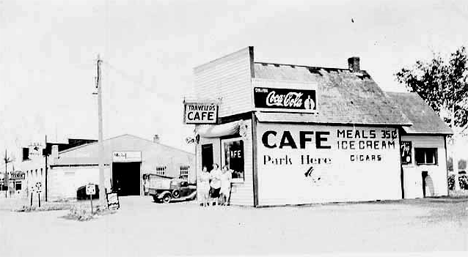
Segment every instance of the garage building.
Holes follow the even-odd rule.
[[[104,151],[104,165],[105,185],[106,189],[116,191],[121,195],[143,195],[143,178],[145,174],[156,174],[168,177],[181,178],[195,184],[195,175],[192,171],[194,166],[194,154],[159,143],[159,139],[156,135],[153,141],[144,139],[132,135],[127,134],[108,139],[103,141]],[[69,198],[77,198],[77,189],[90,183],[99,184],[99,170],[98,166],[99,146],[97,142],[93,142],[58,152],[58,146],[52,147],[52,151],[48,159],[48,165],[47,180],[47,192],[49,200]]]

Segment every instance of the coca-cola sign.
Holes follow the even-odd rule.
[[[316,90],[292,89],[276,88],[254,87],[254,99],[255,107],[259,108],[297,110],[300,110],[309,112],[313,112],[317,110],[316,95]]]

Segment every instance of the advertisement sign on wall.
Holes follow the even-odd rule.
[[[401,147],[401,160],[402,164],[411,164],[412,162],[412,145],[411,141],[402,141],[401,144],[400,149]]]
[[[121,151],[117,152],[113,152],[113,162],[140,162],[142,161],[141,152],[139,151],[128,151],[122,152],[124,151]]]
[[[386,199],[397,199],[401,198],[400,169],[399,163],[400,151],[398,129],[390,128],[339,126],[272,124],[259,123],[258,128],[257,145],[259,205],[276,204],[292,204],[337,201],[352,201]]]
[[[317,111],[317,103],[316,90],[296,89],[275,88],[259,87],[254,87],[254,103],[256,108],[272,109],[283,110],[293,110],[307,112],[313,112]]]
[[[184,102],[184,124],[216,124],[218,116],[218,105],[214,103],[194,103]]]

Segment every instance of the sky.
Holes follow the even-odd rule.
[[[193,145],[185,144],[185,138],[193,135],[193,126],[183,124],[183,99],[194,95],[194,67],[249,46],[255,46],[255,61],[297,64],[315,66],[347,68],[347,57],[357,56],[361,57],[361,68],[368,71],[381,88],[388,91],[404,91],[405,87],[396,83],[394,75],[402,67],[410,67],[419,59],[428,60],[435,51],[447,55],[460,47],[468,45],[468,1],[457,0],[435,1],[369,1],[306,1],[284,0],[280,1],[166,0],[137,1],[131,0],[0,0],[0,151],[20,159],[20,147],[43,141],[46,134],[49,141],[62,141],[68,138],[98,138],[97,101],[95,83],[97,55],[103,60],[102,72],[104,139],[127,133],[149,139],[158,133],[161,143],[193,152]]]

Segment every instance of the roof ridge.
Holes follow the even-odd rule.
[[[335,70],[346,71],[350,71],[350,69],[348,68],[327,67],[321,66],[314,66],[299,64],[278,63],[274,62],[263,62],[255,61],[254,64],[258,64],[263,65],[265,64],[270,65],[268,64],[272,65],[277,66],[275,65],[284,66],[296,67],[309,68],[316,69]],[[365,70],[360,70],[359,72],[368,72]]]
[[[171,146],[159,143],[157,143],[151,140],[134,135],[132,134],[126,133],[124,134],[123,134],[109,138],[103,140],[103,143],[110,140],[126,136],[134,137],[135,138],[146,141],[151,143],[160,145],[164,147],[172,148],[172,149],[181,151],[186,153],[193,154],[193,153]],[[94,142],[90,143],[81,145],[71,148],[65,150],[60,152],[61,153],[65,153],[79,149],[83,147],[95,144],[97,144],[100,142]]]

